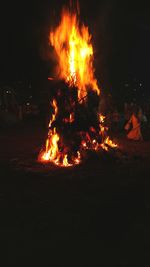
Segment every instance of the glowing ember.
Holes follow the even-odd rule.
[[[100,123],[104,123],[105,119],[105,118],[106,117],[101,114],[99,114],[99,119]]]
[[[104,142],[106,144],[110,147],[114,148],[117,147],[117,144],[113,143],[111,139],[110,141],[109,135]]]
[[[74,120],[74,113],[71,113],[69,116],[69,118],[65,118],[63,119],[65,123],[72,123]]]
[[[60,24],[57,28],[50,33],[50,43],[54,48],[58,59],[59,75],[59,79],[64,80],[65,86],[59,89],[57,95],[50,104],[53,111],[49,123],[49,128],[48,135],[45,146],[39,154],[39,161],[44,162],[52,162],[58,166],[69,167],[80,163],[84,154],[83,152],[87,150],[93,150],[97,151],[100,149],[108,150],[110,147],[114,148],[118,146],[109,139],[107,133],[108,129],[105,124],[105,116],[97,113],[98,107],[97,102],[99,99],[100,89],[98,88],[97,81],[94,77],[93,60],[93,48],[91,42],[91,36],[88,30],[84,25],[80,26],[78,19],[76,14],[63,11]],[[50,76],[49,80],[54,80]]]

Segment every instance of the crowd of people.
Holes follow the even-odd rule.
[[[149,135],[150,129],[150,104],[139,105],[136,103],[130,102],[132,103],[124,103],[120,111],[115,104],[110,101],[103,98],[100,102],[99,108],[99,112],[105,115],[106,117],[106,122],[111,132],[116,133],[124,133],[128,139],[132,140],[141,141],[147,139]]]

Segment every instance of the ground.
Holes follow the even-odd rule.
[[[2,243],[1,258],[2,266],[44,266],[88,266],[92,267],[97,266],[150,266],[149,252],[150,246],[150,186],[149,177],[150,155],[150,141],[138,142],[133,142],[126,140],[125,136],[116,135],[116,140],[119,145],[119,151],[108,155],[104,154],[99,157],[93,156],[82,165],[74,168],[60,169],[53,166],[41,165],[36,161],[39,150],[46,135],[46,128],[42,120],[33,119],[8,129],[0,129],[0,144],[1,148],[0,161],[1,172],[0,179],[0,204],[1,210],[0,227],[1,245]]]

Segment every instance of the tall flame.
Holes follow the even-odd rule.
[[[58,113],[58,109],[56,100],[54,98],[51,104],[54,110],[54,114],[53,112],[52,117],[49,123],[49,127],[51,127],[52,123],[55,121],[57,113]]]
[[[54,129],[50,131],[49,136],[46,141],[46,150],[44,154],[42,155],[42,159],[45,160],[54,160],[54,162],[57,158],[58,152],[58,146],[59,136],[56,132],[56,128],[54,128]]]
[[[83,97],[90,95],[88,89],[93,90],[97,96],[101,93],[98,87],[97,81],[94,76],[93,59],[93,48],[91,42],[91,36],[89,33],[88,28],[83,25],[79,25],[79,22],[75,13],[70,13],[69,11],[63,10],[60,23],[56,29],[50,32],[50,43],[54,48],[58,57],[59,75],[58,79],[63,79],[69,85],[66,87],[77,88],[78,95],[75,94],[75,99],[70,98],[70,102],[75,100],[76,107],[72,110],[74,102],[68,104],[69,110],[64,116],[60,116],[64,113],[59,106],[59,97],[55,99],[51,102],[52,111],[51,118],[49,122],[49,129],[46,143],[39,155],[39,160],[43,162],[52,162],[59,166],[69,167],[80,163],[85,150],[93,150],[98,151],[99,149],[103,149],[107,151],[110,147],[118,147],[109,138],[107,134],[108,129],[105,124],[105,117],[101,114],[97,114],[90,111],[87,117],[92,115],[95,122],[89,128],[84,126],[88,122],[83,120],[83,130],[79,128],[75,135],[71,136],[73,130],[77,125],[77,123],[81,124],[80,120],[78,120],[78,115],[85,111],[87,111],[85,103],[83,101]],[[69,145],[69,138],[72,137],[77,141],[77,146],[73,146],[71,141]],[[83,104],[83,111],[81,111],[77,103]],[[62,133],[64,129],[67,133],[66,138]],[[97,120],[97,127],[93,126]],[[82,122],[82,115],[81,120]]]
[[[64,80],[71,86],[76,86],[78,89],[78,99],[81,99],[85,97],[87,93],[89,86],[93,90],[97,92],[98,96],[100,94],[100,90],[98,87],[97,81],[94,76],[93,59],[93,48],[91,42],[91,36],[89,33],[88,28],[83,25],[79,28],[79,22],[77,18],[77,15],[66,10],[63,10],[61,18],[61,21],[59,25],[55,30],[50,32],[50,43],[54,48],[58,57],[59,69],[59,78]]]

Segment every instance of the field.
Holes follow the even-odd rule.
[[[129,141],[122,135],[116,135],[115,140],[119,145],[119,151],[108,153],[103,153],[98,156],[92,155],[82,165],[66,169],[48,165],[42,165],[37,162],[38,153],[46,136],[46,127],[41,120],[35,119],[23,123],[13,128],[0,130],[0,145],[1,149],[0,158],[0,205],[1,209],[0,228],[1,243],[2,245],[1,254],[5,264],[1,266],[37,266],[68,266],[72,267],[77,266],[141,266],[150,266],[149,254],[150,246],[150,184],[149,180],[150,158],[150,141],[136,142]]]

